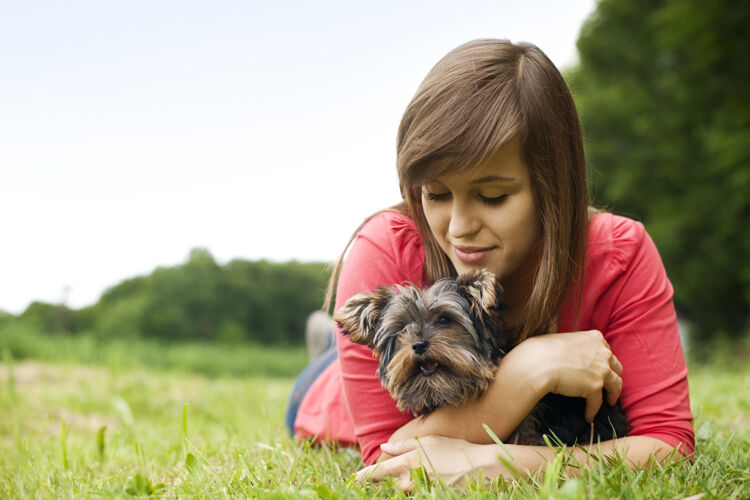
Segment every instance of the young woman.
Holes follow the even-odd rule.
[[[498,456],[531,473],[543,469],[554,451],[544,447],[506,445],[504,449],[494,444],[482,424],[486,424],[504,440],[547,392],[586,399],[586,418],[592,419],[602,402],[603,390],[611,404],[619,398],[631,425],[628,437],[596,445],[598,454],[623,454],[635,466],[670,455],[676,447],[682,454],[692,453],[694,442],[685,363],[679,339],[669,282],[655,246],[639,222],[590,209],[580,125],[571,95],[558,70],[536,46],[499,40],[476,40],[450,51],[427,75],[405,112],[398,132],[397,164],[404,203],[370,218],[359,230],[337,280],[336,309],[351,296],[387,284],[409,282],[424,287],[439,278],[482,268],[493,271],[502,283],[509,308],[503,320],[524,340],[501,361],[493,384],[481,398],[458,407],[442,407],[422,420],[401,412],[377,379],[377,363],[370,350],[338,335],[338,355],[328,355],[326,367],[315,366],[314,377],[295,392],[300,409],[290,415],[297,436],[359,445],[367,467],[359,472],[358,478],[399,477],[399,487],[410,489],[409,471],[429,459],[430,472],[457,484],[480,471],[485,478],[509,474]],[[585,451],[573,450],[575,456],[585,463]]]

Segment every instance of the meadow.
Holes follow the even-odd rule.
[[[284,407],[296,372],[304,363],[305,355],[301,349],[266,349],[251,346],[189,345],[170,347],[137,340],[116,344],[99,344],[92,338],[27,336],[15,337],[3,334],[0,338],[3,361],[0,365],[0,498],[125,498],[132,497],[177,498],[406,498],[392,483],[356,484],[349,478],[363,465],[356,450],[295,445],[283,426]],[[560,471],[559,461],[538,481],[495,482],[489,485],[455,489],[418,479],[414,498],[682,498],[703,494],[703,498],[750,498],[750,368],[746,362],[722,360],[691,365],[690,387],[698,441],[693,465],[682,462],[635,471],[617,458],[575,479]]]

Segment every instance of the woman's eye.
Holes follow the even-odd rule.
[[[496,206],[501,204],[505,202],[509,195],[508,194],[504,194],[496,197],[487,197],[480,195],[482,202],[490,206]]]
[[[431,201],[444,201],[450,199],[451,193],[449,192],[440,193],[430,192],[424,192],[423,194],[425,198]]]
[[[450,318],[446,316],[442,316],[438,318],[438,323],[442,325],[446,325],[450,323]]]

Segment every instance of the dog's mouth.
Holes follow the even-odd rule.
[[[419,368],[422,374],[429,375],[435,372],[439,368],[439,364],[435,361],[424,361],[419,363]]]

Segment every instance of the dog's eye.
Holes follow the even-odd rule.
[[[445,316],[440,316],[438,320],[438,323],[442,325],[446,325],[450,323],[451,321],[451,319],[449,317]]]

